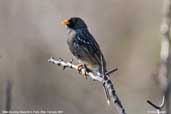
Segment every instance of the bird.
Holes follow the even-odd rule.
[[[66,26],[67,30],[68,37],[67,39],[67,43],[71,52],[76,58],[80,64],[77,65],[78,70],[84,66],[85,65],[91,70],[94,72],[98,72],[102,74],[105,74],[106,71],[107,73],[106,65],[106,61],[102,52],[99,45],[91,33],[89,32],[88,27],[84,20],[79,17],[72,17],[68,19],[67,19],[61,22]],[[108,102],[110,101],[109,93],[107,89],[103,86],[104,87]],[[106,75],[102,75],[104,76]]]
[[[78,68],[83,66],[83,64],[87,65],[87,67],[96,71],[102,73],[102,71],[106,72],[106,62],[99,45],[92,35],[89,31],[87,26],[83,20],[81,18],[77,17],[73,17],[71,18],[63,21],[63,24],[67,26],[68,34],[68,36],[67,43],[72,54],[76,57],[80,64],[79,63]]]

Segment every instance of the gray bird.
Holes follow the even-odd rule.
[[[98,44],[94,38],[89,31],[87,26],[83,20],[81,18],[77,17],[73,17],[71,18],[63,21],[63,24],[67,26],[68,32],[68,37],[67,41],[69,48],[71,52],[78,60],[80,64],[78,66],[78,71],[81,66],[82,68],[84,64],[90,69],[95,72],[99,72],[99,73],[103,74],[107,71],[106,68],[106,62],[104,57]],[[110,98],[108,92],[106,88],[104,88],[107,96],[108,101],[109,103]]]
[[[98,44],[94,38],[89,31],[86,24],[85,23],[82,19],[77,17],[73,17],[68,20],[64,20],[63,23],[64,24],[67,26],[68,32],[68,37],[67,41],[69,48],[71,52],[78,60],[81,63],[80,66],[84,64],[89,67],[89,68],[94,70],[94,69],[99,72],[102,73],[102,71],[106,72],[106,62]]]

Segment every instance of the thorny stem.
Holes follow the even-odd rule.
[[[83,75],[84,75],[86,71],[86,73],[88,76],[88,78],[92,79],[92,80],[101,82],[108,91],[112,101],[115,105],[117,110],[119,113],[120,114],[126,114],[125,109],[122,104],[115,91],[112,81],[111,81],[109,76],[105,76],[99,73],[96,73],[96,75],[90,70],[87,71],[83,66],[80,70],[80,74]],[[51,57],[48,61],[50,63],[52,63],[56,65],[61,66],[64,68],[69,68],[77,70],[77,66],[73,64],[71,63],[73,62],[64,62],[64,60],[60,58],[57,60]],[[107,75],[108,75],[118,70],[116,69],[114,69],[106,73],[104,74]]]

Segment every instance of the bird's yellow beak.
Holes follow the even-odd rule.
[[[65,25],[69,25],[71,23],[67,20],[63,20],[65,21],[60,22]]]

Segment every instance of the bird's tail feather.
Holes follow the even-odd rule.
[[[106,87],[105,83],[103,83],[103,86],[106,97],[107,101],[107,104],[110,105],[110,95],[108,89]]]
[[[105,73],[107,72],[106,65],[107,64],[103,62],[105,62],[104,59],[103,54],[101,57],[101,68],[99,70],[105,80],[106,76]],[[110,105],[110,95],[108,89],[107,87],[106,89],[106,85],[104,82],[103,85],[104,90],[107,100],[107,104]]]

